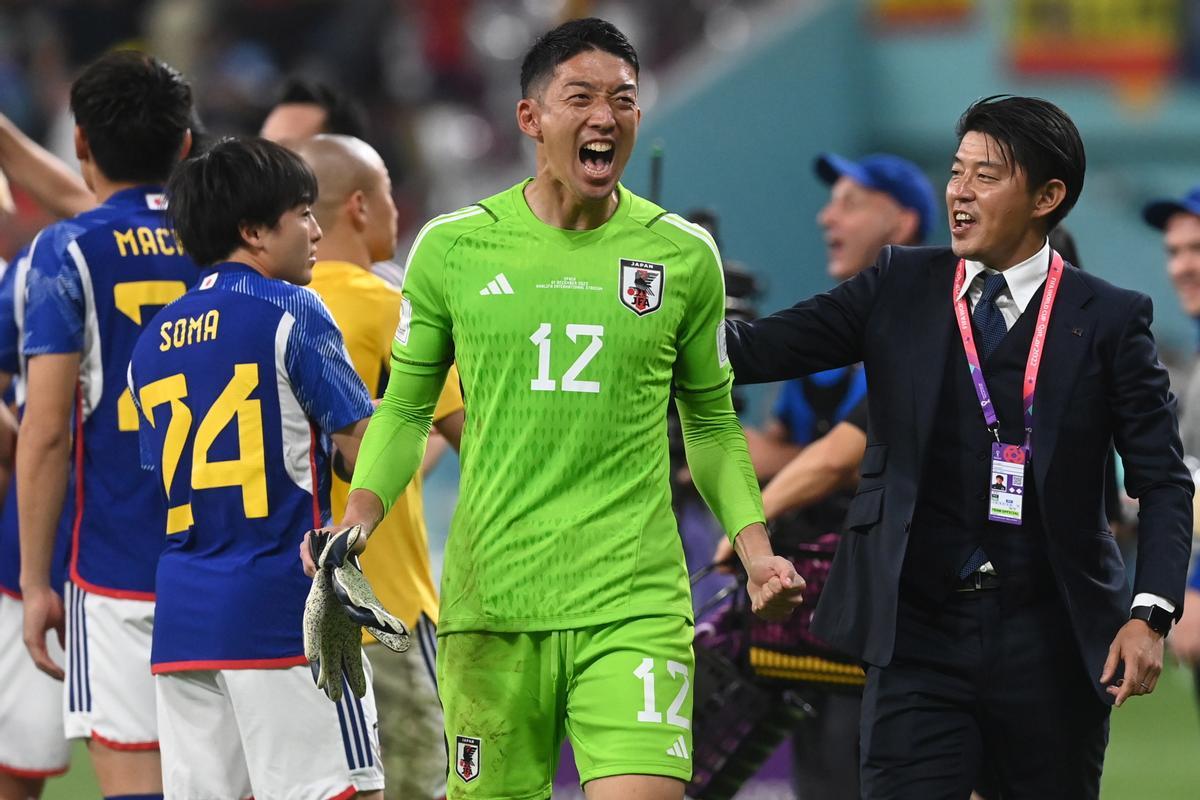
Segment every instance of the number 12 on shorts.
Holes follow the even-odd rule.
[[[644,657],[638,667],[632,674],[643,682],[644,707],[637,715],[638,722],[655,723],[663,723],[663,714],[657,710],[655,687],[654,659]],[[666,723],[686,730],[690,729],[690,721],[678,713],[686,701],[690,683],[688,669],[686,665],[668,659],[666,663],[668,675],[681,681],[680,688],[667,709],[666,716]]]

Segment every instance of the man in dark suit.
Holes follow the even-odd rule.
[[[740,383],[775,381],[862,360],[870,388],[868,443],[842,543],[816,613],[813,632],[869,665],[861,722],[862,794],[869,798],[967,798],[984,759],[994,766],[1003,798],[1097,798],[1111,704],[1152,691],[1162,666],[1163,639],[1181,606],[1189,554],[1192,482],[1183,464],[1173,399],[1150,332],[1151,300],[1065,265],[1047,244],[1047,232],[1064,217],[1080,195],[1085,171],[1084,148],[1073,122],[1057,106],[1035,98],[992,97],[972,105],[958,122],[959,142],[946,192],[952,248],[884,248],[875,266],[830,291],[754,323],[729,323],[728,352]],[[1113,440],[1124,460],[1127,492],[1141,501],[1137,578],[1131,602],[1121,558],[1104,516],[1104,471],[1108,448]],[[1011,475],[1006,492],[992,489],[995,474]]]

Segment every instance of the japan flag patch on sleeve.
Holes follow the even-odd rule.
[[[481,739],[459,735],[456,737],[455,772],[464,782],[469,783],[478,778],[481,772]]]

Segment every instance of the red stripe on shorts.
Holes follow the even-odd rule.
[[[37,779],[61,775],[67,772],[69,768],[69,763],[59,768],[48,770],[30,770],[13,767],[6,764],[0,763],[0,773],[4,773],[18,778]]]
[[[309,664],[307,658],[303,655],[298,655],[268,659],[218,660],[204,660],[165,662],[152,665],[151,674],[163,674],[182,671],[240,669],[280,669]]]
[[[110,749],[118,751],[156,751],[161,748],[157,740],[148,742],[128,743],[116,742],[103,737],[93,729],[90,734],[91,739]]]

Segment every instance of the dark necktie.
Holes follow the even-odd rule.
[[[1007,325],[1001,312],[995,303],[996,298],[1007,286],[1004,274],[987,275],[980,298],[976,303],[972,316],[972,320],[977,336],[981,359],[987,359],[999,344],[1007,332]]]
[[[975,306],[972,316],[981,359],[987,359],[999,344],[1007,332],[1007,325],[1000,310],[995,303],[995,298],[1008,286],[1002,273],[987,275],[981,295]],[[983,566],[989,559],[982,547],[978,547],[962,566],[959,573],[959,578],[965,578]]]

